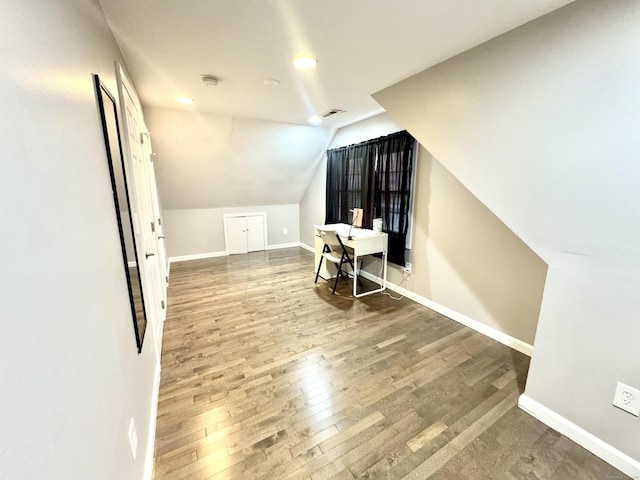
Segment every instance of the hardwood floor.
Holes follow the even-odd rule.
[[[163,350],[154,475],[155,480],[253,479],[357,479],[512,480],[619,479],[628,477],[520,410],[515,403],[524,386],[529,358],[407,299],[396,301],[381,293],[355,300],[350,296],[350,283],[341,281],[334,297],[327,282],[314,283],[314,255],[296,248],[172,264]]]

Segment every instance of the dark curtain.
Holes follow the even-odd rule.
[[[412,136],[405,131],[390,135],[379,139],[375,181],[374,217],[382,218],[383,230],[389,235],[388,260],[393,263],[403,266],[405,265],[405,250],[407,230],[408,230],[411,195],[413,152],[415,142]]]
[[[347,164],[348,149],[344,147],[342,148],[327,151],[327,167],[326,190],[326,201],[325,224],[341,223],[345,223],[346,213],[348,210],[346,203]]]
[[[353,218],[350,209],[357,208],[364,209],[362,227],[372,229],[373,218],[383,218],[383,231],[389,234],[388,260],[393,263],[404,266],[406,235],[408,229],[413,152],[415,141],[408,132],[404,131],[358,144],[327,151],[326,215],[325,223],[351,223]]]
[[[327,152],[326,214],[325,223],[351,223],[354,215],[349,211],[354,208],[363,208],[363,228],[372,228],[374,189],[375,177],[373,173],[375,162],[375,149],[373,145],[360,144],[355,146],[338,148]]]

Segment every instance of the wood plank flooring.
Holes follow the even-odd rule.
[[[396,301],[381,293],[355,300],[350,294],[350,282],[341,282],[334,297],[325,281],[314,284],[314,255],[297,248],[171,264],[168,314],[165,326],[154,470],[154,480],[291,479],[301,480],[352,479],[516,480],[615,479],[629,478],[520,410],[515,404],[524,387],[529,358],[407,299]]]

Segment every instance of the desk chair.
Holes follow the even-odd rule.
[[[344,244],[335,230],[321,229],[316,227],[316,234],[322,239],[324,244],[317,271],[314,283],[317,283],[323,260],[324,259],[338,265],[338,270],[332,292],[334,295],[339,280],[341,276],[348,278],[348,270],[343,270],[343,266],[349,265],[355,274],[354,264]],[[359,277],[357,282],[362,286]]]

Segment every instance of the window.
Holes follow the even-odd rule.
[[[404,131],[358,144],[327,151],[326,223],[351,223],[350,209],[363,208],[363,228],[372,228],[374,218],[382,218],[383,229],[389,236],[388,260],[399,265],[405,265],[405,247],[409,221],[412,178],[413,154],[415,147],[415,141],[408,132]]]

